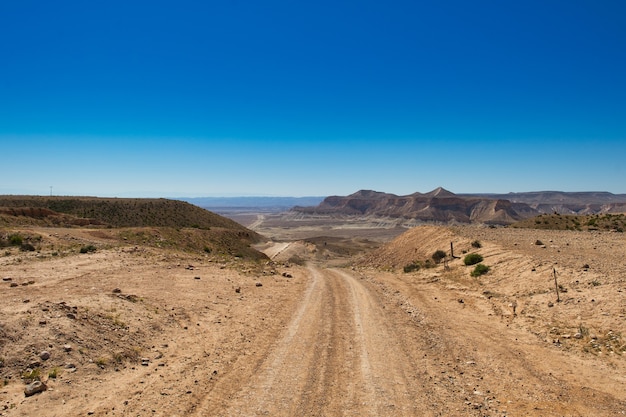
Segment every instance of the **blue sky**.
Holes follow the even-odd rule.
[[[626,2],[620,1],[338,1],[62,1],[51,2],[22,0],[0,3],[0,158],[4,174],[0,178],[0,194],[48,194],[73,195],[178,197],[252,195],[292,196],[349,194],[362,188],[404,195],[441,186],[454,192],[595,191],[626,192]]]

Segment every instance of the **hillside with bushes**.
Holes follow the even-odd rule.
[[[262,236],[231,220],[186,202],[164,199],[72,197],[8,196],[0,196],[0,227],[4,227],[7,232],[0,234],[0,246],[13,246],[16,242],[9,241],[14,232],[25,228],[48,227],[97,229],[92,233],[105,234],[109,240],[121,240],[127,244],[135,244],[249,258],[259,259],[266,257],[250,246],[263,240]],[[25,238],[23,243],[37,247],[37,243]]]

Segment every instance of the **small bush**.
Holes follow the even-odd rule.
[[[81,254],[88,253],[92,253],[96,251],[98,249],[93,245],[89,245],[81,247],[80,252]]]
[[[438,250],[434,252],[432,256],[431,256],[433,261],[437,264],[439,264],[446,256],[446,252],[442,250]]]
[[[17,234],[13,234],[9,236],[9,244],[12,246],[21,246],[23,242],[23,239],[21,235]]]
[[[483,261],[483,257],[479,254],[475,253],[470,253],[464,257],[464,264],[469,266],[470,265],[474,265],[479,263]]]
[[[421,264],[418,262],[413,262],[413,263],[406,265],[405,265],[403,269],[405,273],[408,273],[419,270],[421,268]]]
[[[488,272],[490,268],[487,266],[481,263],[480,263],[476,265],[474,269],[471,273],[470,275],[473,277],[477,277],[487,273]]]
[[[48,376],[48,377],[52,379],[56,379],[60,373],[60,371],[58,367],[54,367],[53,369],[49,371]]]
[[[22,375],[22,378],[27,381],[33,381],[40,380],[41,376],[41,372],[40,368],[36,368],[34,369],[25,371]]]
[[[476,240],[472,242],[471,245],[474,248],[480,248],[482,247],[482,243],[481,245],[480,241]]]

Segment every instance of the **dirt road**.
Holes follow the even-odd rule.
[[[240,387],[225,411],[219,411],[218,415],[282,415],[287,416],[302,415],[415,415],[418,404],[415,400],[419,395],[413,382],[417,376],[415,365],[407,354],[407,347],[381,304],[357,278],[343,271],[322,269],[311,265],[309,269],[311,279],[302,300],[282,336],[267,354],[252,379]]]

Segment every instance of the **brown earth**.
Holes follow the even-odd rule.
[[[113,230],[30,228],[29,233],[40,235],[39,252],[22,252],[15,248],[3,249],[0,263],[0,337],[0,415],[191,416],[279,415],[484,416],[613,416],[626,414],[625,316],[626,238],[622,233],[554,231],[471,227],[417,227],[382,246],[378,235],[368,240],[354,226],[318,231],[316,240],[308,227],[306,239],[268,243],[260,247],[275,261],[246,261],[207,253],[195,254],[168,247],[147,246],[117,238]],[[464,251],[480,252],[491,271],[474,279],[459,258],[408,274],[402,271],[404,264],[427,259],[438,249],[449,251],[451,241],[458,256]],[[27,376],[38,376],[49,389],[26,398],[24,391]],[[96,252],[80,254],[75,243],[96,245]],[[553,270],[561,287],[560,302],[556,302]],[[295,265],[294,257],[309,264]],[[262,221],[255,230],[264,233]],[[46,350],[49,360],[39,357]],[[478,239],[481,248],[470,245]]]

